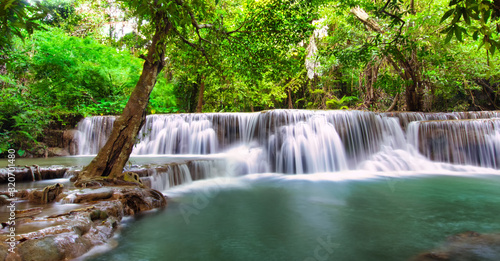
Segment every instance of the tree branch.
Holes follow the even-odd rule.
[[[190,9],[188,6],[186,6],[183,0],[176,0],[176,2],[179,6],[183,7],[190,17],[191,19],[191,23],[195,29],[200,41],[204,41],[210,44],[212,44],[211,42],[206,39],[202,37],[199,30],[203,28],[209,28],[213,27],[213,24],[198,24],[198,22],[194,14]]]
[[[391,1],[392,0],[387,0],[387,1],[382,9],[379,10],[379,12],[381,12],[401,22],[401,26],[399,28],[397,36],[388,44],[390,44],[395,41],[401,36],[402,32],[402,28],[404,27],[405,23],[406,22],[399,17],[395,15],[390,13],[385,10],[388,6]]]
[[[187,40],[173,25],[172,29],[179,37],[182,41],[190,46],[195,49],[201,52],[202,54],[205,58],[207,62],[210,66],[214,67],[209,58],[205,50],[201,45],[201,42],[200,44],[196,44]]]

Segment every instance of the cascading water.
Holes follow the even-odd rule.
[[[337,132],[334,126],[327,121],[326,117],[322,116],[310,118],[306,121],[280,127],[278,132],[270,137],[269,148],[269,152],[276,152],[276,170],[285,173],[298,173],[296,174],[343,170],[347,169],[346,160],[343,145]]]
[[[135,146],[133,153],[137,155],[154,154],[211,154],[217,151],[217,141],[215,132],[212,127],[212,123],[206,115],[200,114],[196,115],[172,115],[168,118],[163,115],[156,115],[148,116],[144,126],[139,134],[140,143]]]
[[[217,159],[198,161],[181,170],[169,170],[179,174],[161,174],[165,180],[157,181],[164,188],[177,184],[208,177],[229,176],[272,172],[294,174],[343,171],[360,169],[374,171],[420,171],[426,168],[443,169],[456,169],[458,164],[500,169],[499,155],[500,145],[500,122],[493,119],[500,116],[499,112],[431,113],[376,113],[361,111],[317,111],[295,110],[273,110],[256,113],[222,113],[155,115],[148,116],[144,126],[139,135],[139,142],[133,150],[133,155],[200,155],[204,154],[221,155]],[[80,155],[96,154],[108,137],[115,117],[98,117],[85,118],[80,122],[77,137],[78,151]],[[167,177],[176,177],[174,181]]]
[[[430,159],[435,161],[466,165],[472,165],[490,168],[499,168],[500,160],[499,147],[500,141],[500,121],[493,119],[479,119],[481,120],[429,121],[413,122],[408,125],[408,140],[415,148],[419,148],[420,153]]]
[[[100,148],[102,148],[109,137],[111,133],[112,127],[116,117],[110,116],[97,116],[95,117],[89,117],[84,119],[78,123],[78,131],[75,137],[78,152],[77,155],[90,155],[97,154]]]

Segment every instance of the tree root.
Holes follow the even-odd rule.
[[[131,172],[124,172],[118,177],[112,177],[106,176],[86,178],[78,176],[74,184],[76,188],[77,187],[90,188],[96,187],[111,186],[137,186],[143,188],[147,188],[140,179],[138,174]]]

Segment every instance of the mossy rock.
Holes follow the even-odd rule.
[[[18,246],[18,250],[21,256],[23,261],[56,261],[63,260],[64,256],[59,249],[54,236],[49,236],[44,238],[39,239],[29,240],[23,243]]]

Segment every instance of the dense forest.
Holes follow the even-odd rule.
[[[147,114],[197,112],[245,112],[279,108],[298,109],[351,109],[381,111],[445,111],[496,110],[500,105],[498,94],[500,87],[499,53],[500,45],[500,1],[450,0],[389,0],[385,1],[335,0],[288,1],[284,0],[231,1],[181,0],[172,1],[64,0],[27,1],[21,0],[2,0],[0,4],[0,154],[13,147],[19,148],[19,154],[43,145],[44,129],[74,127],[77,118],[94,115],[117,115],[122,113],[138,82],[147,81],[144,75],[146,64],[151,63],[152,87],[144,95],[150,99],[144,103]]]

